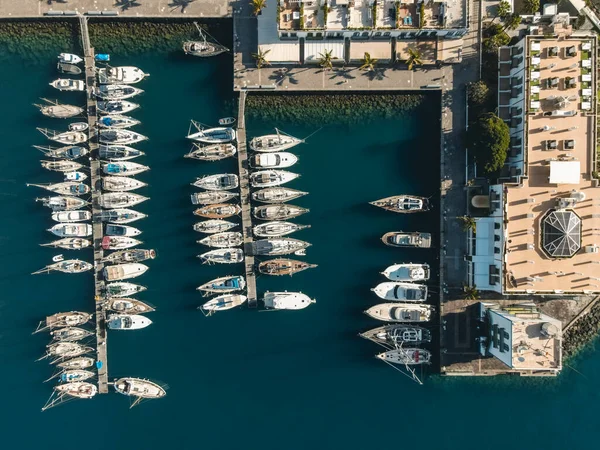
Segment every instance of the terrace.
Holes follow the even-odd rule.
[[[279,30],[322,29],[325,27],[324,12],[320,6],[318,0],[309,1],[301,0],[284,0],[279,2]]]

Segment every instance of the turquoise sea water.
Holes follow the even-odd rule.
[[[317,304],[298,312],[261,312],[242,308],[206,319],[195,309],[202,301],[194,287],[217,276],[242,271],[242,267],[202,266],[194,256],[206,250],[194,242],[201,237],[190,229],[195,220],[189,198],[196,175],[236,170],[235,160],[207,165],[181,157],[191,147],[184,138],[191,118],[210,124],[231,111],[231,61],[226,57],[204,61],[187,59],[178,54],[153,54],[114,60],[116,64],[135,64],[152,75],[139,86],[147,91],[139,100],[143,108],[132,114],[144,123],[137,130],[151,138],[139,146],[152,170],[138,177],[150,185],[139,192],[152,198],[138,208],[151,216],[134,224],[143,230],[144,248],[156,248],[158,257],[139,281],[150,289],[138,297],[157,306],[152,326],[139,332],[109,333],[109,376],[143,376],[169,384],[168,398],[128,410],[128,399],[113,393],[39,412],[52,387],[41,382],[52,373],[46,362],[34,362],[43,352],[48,335],[29,335],[41,317],[61,310],[92,310],[92,275],[29,275],[59,253],[37,245],[51,240],[49,211],[32,200],[44,193],[24,183],[58,181],[58,176],[39,168],[40,154],[30,145],[46,143],[35,127],[66,128],[66,122],[44,118],[31,106],[40,96],[74,102],[78,97],[54,92],[47,84],[54,77],[53,55],[34,63],[10,59],[0,73],[0,165],[0,208],[4,214],[0,226],[0,381],[4,401],[0,413],[3,449],[64,448],[66,442],[91,449],[307,449],[415,448],[448,449],[552,448],[595,448],[598,441],[597,413],[600,355],[589,350],[575,364],[578,373],[567,368],[559,380],[488,379],[484,380],[427,378],[421,387],[372,358],[378,347],[355,336],[360,331],[377,325],[361,313],[377,299],[368,289],[383,279],[377,273],[393,262],[426,261],[436,265],[436,251],[404,251],[386,247],[378,240],[385,231],[400,229],[438,230],[437,210],[429,214],[399,217],[367,206],[367,201],[403,191],[435,196],[438,179],[438,99],[434,98],[404,119],[354,126],[327,124],[296,151],[301,160],[294,169],[303,175],[289,186],[311,192],[296,203],[312,210],[294,221],[313,225],[295,236],[313,243],[304,259],[320,266],[289,279],[259,277],[259,291],[282,289],[300,290],[317,299]],[[248,122],[249,135],[261,134],[276,126],[296,136],[307,136],[316,130],[299,124]],[[92,254],[70,252],[90,261]]]

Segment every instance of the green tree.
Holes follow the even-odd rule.
[[[362,65],[358,69],[361,70],[373,71],[378,61],[379,60],[371,58],[370,53],[366,52],[365,51]]]
[[[468,148],[473,152],[478,166],[487,174],[499,171],[503,166],[507,156],[507,152],[510,142],[510,133],[508,125],[493,113],[482,114],[468,130],[467,135]]]
[[[266,58],[266,56],[271,50],[262,51],[259,46],[258,52],[256,53],[252,53],[252,57],[255,59],[257,68],[263,68],[261,67],[266,66],[270,65],[269,61]]]
[[[467,300],[478,300],[480,296],[476,286],[467,286],[465,285],[463,289],[464,291],[464,299]]]
[[[509,2],[504,0],[503,0],[497,5],[496,15],[493,20],[492,23],[498,16],[502,19],[509,16],[511,13],[511,6]]]
[[[504,29],[514,30],[519,26],[521,22],[521,18],[520,15],[516,14],[512,14],[512,15],[506,17],[505,20]]]
[[[252,6],[254,15],[256,16],[260,14],[261,10],[267,6],[267,0],[250,0],[250,2]]]
[[[533,14],[539,11],[540,9],[540,0],[524,0],[523,7],[523,11],[527,14]]]
[[[482,105],[486,103],[489,97],[490,92],[488,87],[485,82],[480,80],[480,81],[469,83],[468,88],[468,94],[469,102],[476,105]]]
[[[333,68],[332,61],[334,59],[338,59],[332,56],[332,50],[325,50],[325,52],[324,53],[320,53],[319,64],[324,70],[330,70]]]
[[[409,55],[409,57],[406,61],[407,66],[408,70],[412,70],[415,65],[422,65],[423,63],[421,59],[422,56],[420,51],[412,48],[408,48],[407,51]]]
[[[462,222],[463,230],[463,231],[474,230],[476,227],[476,221],[473,217],[469,216],[459,216],[461,217],[456,217]]]
[[[497,53],[500,47],[508,45],[510,41],[510,37],[503,31],[500,33],[492,36],[483,40],[483,48],[485,52],[490,53]]]

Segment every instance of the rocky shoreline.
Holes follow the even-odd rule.
[[[565,360],[573,357],[593,343],[596,339],[600,330],[600,302],[597,302],[587,314],[583,316],[570,328],[566,332],[563,337],[563,356]]]

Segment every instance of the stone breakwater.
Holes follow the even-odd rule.
[[[78,23],[74,20],[16,20],[12,21],[0,21],[0,60],[4,60],[17,55],[22,61],[36,62],[46,57],[49,52],[56,54],[63,52],[80,52],[80,41],[78,33]]]
[[[576,355],[580,351],[593,342],[597,337],[600,330],[600,303],[596,303],[587,314],[577,320],[577,321],[565,334],[563,338],[563,354],[564,358],[569,358]]]

